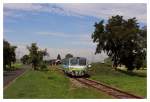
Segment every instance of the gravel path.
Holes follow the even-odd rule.
[[[4,71],[3,74],[3,86],[5,87],[15,79],[22,74],[31,67],[28,67],[30,66],[25,65],[23,66],[21,66],[23,67],[19,69],[14,71]]]

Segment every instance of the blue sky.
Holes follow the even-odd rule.
[[[17,52],[21,55],[17,55],[19,56],[23,56],[22,55],[27,53],[27,51],[26,46],[33,42],[36,42],[40,47],[41,48],[47,48],[50,54],[50,58],[55,58],[59,52],[63,58],[66,53],[71,53],[75,55],[76,56],[80,56],[87,57],[90,59],[99,61],[97,60],[102,60],[107,56],[104,54],[94,55],[95,48],[95,44],[93,44],[91,39],[91,35],[94,30],[94,23],[99,21],[103,19],[106,21],[108,17],[119,14],[124,16],[126,20],[126,18],[136,17],[138,20],[140,24],[140,26],[143,26],[147,24],[146,17],[147,17],[146,10],[146,4],[4,4],[4,38],[13,44],[18,46]]]

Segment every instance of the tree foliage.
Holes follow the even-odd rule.
[[[24,64],[29,64],[30,63],[30,59],[29,55],[25,55],[21,58],[21,62]]]
[[[57,59],[60,60],[61,60],[61,58],[60,54],[58,54]]]
[[[72,58],[73,56],[73,55],[69,53],[67,54],[66,54],[65,58]]]
[[[3,43],[3,49],[4,55],[3,53],[4,64],[3,62],[4,66],[4,70],[8,69],[6,68],[10,69],[11,68],[11,64],[16,62],[16,57],[15,50],[17,47],[16,46],[12,46],[9,42],[4,40]]]
[[[104,20],[102,20],[98,23],[95,23],[95,30],[92,35],[93,42],[98,44],[97,45],[95,54],[100,53],[102,51],[106,52],[109,57],[111,57],[111,58],[113,62],[113,66],[116,67],[120,64],[126,65],[125,66],[129,69],[127,70],[132,70],[135,68],[140,68],[143,64],[143,60],[145,59],[146,55],[146,39],[147,31],[145,28],[147,27],[141,29],[138,24],[136,18],[124,19],[123,20],[123,16],[115,15],[117,16],[113,16],[109,19],[107,24],[104,24]]]

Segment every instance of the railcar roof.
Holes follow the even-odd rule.
[[[71,57],[73,58],[69,58],[72,59],[76,58],[79,59],[87,59],[84,57]]]

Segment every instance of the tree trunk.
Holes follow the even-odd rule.
[[[11,63],[9,63],[9,68],[11,71]]]

